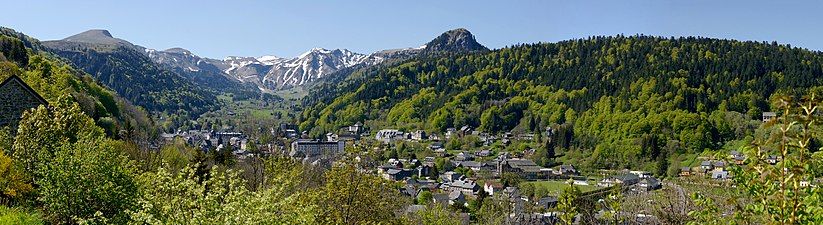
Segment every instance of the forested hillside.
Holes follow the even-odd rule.
[[[154,130],[153,125],[144,111],[124,100],[114,93],[97,84],[94,78],[77,71],[61,62],[53,55],[44,51],[39,41],[7,28],[0,28],[0,70],[0,80],[4,80],[13,75],[17,75],[49,102],[55,102],[59,96],[68,94],[72,96],[84,112],[96,122],[98,126],[102,127],[110,137],[125,138],[130,137],[118,137],[118,135],[148,135]],[[121,134],[120,130],[127,131]]]
[[[161,68],[144,55],[131,48],[122,46],[64,42],[49,42],[50,50],[54,53],[69,60],[74,65],[93,76],[105,85],[117,91],[120,95],[134,103],[143,107],[150,111],[156,111],[170,113],[184,112],[196,116],[215,107],[217,101],[214,93],[173,72]]]
[[[447,53],[421,56],[395,66],[365,68],[337,84],[319,87],[305,99],[300,128],[310,129],[313,137],[363,120],[377,128],[421,129],[441,133],[447,128],[468,125],[486,132],[542,133],[548,126],[554,130],[551,146],[558,153],[567,155],[566,160],[596,168],[643,168],[666,167],[669,154],[685,154],[720,148],[729,141],[742,138],[758,126],[761,112],[770,111],[770,98],[776,94],[804,94],[808,88],[821,85],[823,78],[823,54],[776,43],[748,42],[691,37],[665,38],[644,36],[618,37],[596,37],[552,43],[520,45],[487,52]]]

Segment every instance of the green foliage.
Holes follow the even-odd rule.
[[[520,176],[519,175],[515,173],[506,172],[501,175],[501,183],[502,183],[504,187],[516,187],[520,184],[521,180]]]
[[[96,49],[91,47],[87,48],[78,45],[71,48],[56,47],[50,50],[55,54],[67,59],[75,65],[92,75],[106,86],[113,89],[122,96],[130,101],[140,105],[150,111],[171,112],[184,111],[196,116],[213,108],[217,102],[214,92],[207,90],[172,72],[162,69],[141,53],[126,47],[120,47],[112,49]]]
[[[478,224],[506,224],[508,216],[513,210],[510,204],[509,199],[502,195],[495,195],[497,196],[485,198],[482,202],[479,210],[475,213]]]
[[[23,202],[25,197],[33,191],[32,184],[28,183],[29,179],[27,174],[20,169],[19,165],[13,163],[10,157],[9,157],[4,153],[9,149],[4,147],[2,151],[0,151],[0,190],[2,194],[0,198],[0,202],[9,203],[18,203]]]
[[[319,191],[317,204],[334,207],[322,207],[318,213],[323,224],[355,224],[388,223],[396,220],[394,212],[403,206],[404,199],[397,189],[388,181],[376,176],[364,173],[353,164],[349,163],[344,165],[336,165],[331,170],[326,172],[326,185]]]
[[[78,104],[73,102],[71,97],[62,96],[51,106],[51,110],[41,106],[34,110],[25,112],[22,118],[12,148],[12,159],[28,172],[27,176],[32,177],[37,187],[38,198],[50,220],[59,223],[71,222],[95,217],[107,219],[112,222],[121,223],[127,221],[124,211],[130,209],[134,204],[137,187],[132,176],[134,172],[127,159],[114,149],[113,141],[105,139],[102,129],[96,126],[90,118],[84,115]]]
[[[432,193],[428,191],[422,191],[417,197],[417,204],[423,205],[427,204],[432,201]]]
[[[97,218],[114,223],[124,223],[129,220],[126,212],[135,206],[138,188],[134,176],[135,171],[124,156],[115,151],[114,146],[109,140],[99,138],[95,140],[85,140],[70,144],[65,144],[56,149],[54,156],[38,174],[40,178],[34,183],[38,185],[39,199],[51,219],[55,221],[68,221]]]
[[[291,195],[284,191],[294,184],[290,179],[294,173],[283,173],[272,176],[268,182],[274,186],[264,191],[252,192],[245,188],[245,180],[239,178],[237,172],[227,171],[223,172],[216,168],[212,168],[207,179],[197,175],[197,165],[192,165],[184,168],[175,175],[165,168],[159,168],[155,173],[145,173],[140,178],[142,185],[145,189],[138,203],[138,208],[130,212],[130,216],[134,224],[314,224],[314,207],[300,204],[296,195]]]
[[[455,213],[451,211],[446,207],[441,206],[441,204],[429,204],[427,209],[418,211],[414,214],[412,219],[416,224],[435,225],[455,225],[462,224],[462,221],[457,217]]]
[[[620,215],[620,211],[624,201],[625,201],[625,197],[623,196],[621,184],[616,184],[610,193],[606,197],[604,202],[606,209],[604,212],[602,217],[610,224],[624,224],[624,218]]]
[[[46,224],[41,213],[31,210],[26,210],[22,208],[10,208],[6,206],[0,205],[0,224],[18,224],[35,225],[39,225]]]
[[[119,135],[116,131],[124,129],[129,126],[133,127],[132,131],[138,131],[139,133],[131,132],[130,137],[143,135],[150,130],[151,123],[145,112],[122,100],[118,95],[96,83],[95,79],[88,75],[85,75],[66,65],[54,55],[44,51],[39,41],[7,28],[0,28],[0,39],[16,43],[21,42],[25,50],[12,50],[18,52],[26,52],[26,57],[16,57],[20,61],[12,62],[4,62],[0,59],[0,80],[4,80],[12,75],[18,76],[49,102],[56,102],[59,97],[68,94],[72,95],[86,114],[96,120],[106,117],[99,124],[105,126],[108,134],[112,137]],[[20,45],[15,43],[11,49],[19,49]]]
[[[558,201],[557,210],[564,213],[560,217],[561,221],[565,224],[574,224],[574,220],[576,215],[581,212],[576,204],[577,198],[580,197],[581,193],[580,189],[574,185],[572,180],[569,180],[566,187],[563,189],[563,193],[559,196]]]
[[[49,110],[45,106],[41,106],[32,111],[28,111],[23,114],[11,152],[13,159],[21,164],[24,170],[37,174],[39,170],[44,169],[46,164],[51,161],[55,154],[57,149],[66,144],[70,145],[82,140],[84,141],[95,140],[103,135],[103,130],[95,125],[93,121],[84,114],[77,103],[73,103],[71,97],[67,96],[62,96],[51,106],[53,110]]]
[[[361,120],[370,121],[378,127],[393,127],[443,132],[447,128],[468,125],[490,133],[505,132],[515,130],[539,133],[549,127],[567,130],[553,135],[558,161],[571,162],[590,168],[633,168],[651,170],[663,175],[665,160],[658,160],[660,153],[670,158],[722,147],[726,142],[750,135],[753,129],[750,121],[760,119],[760,112],[771,111],[766,101],[775,93],[795,94],[803,90],[823,83],[823,56],[813,52],[774,43],[744,42],[703,38],[663,38],[644,36],[616,36],[516,46],[492,51],[419,56],[402,63],[366,68],[355,72],[342,81],[319,87],[304,99],[304,110],[300,116],[301,129],[311,129],[311,136],[317,136]],[[643,137],[655,140],[644,145]],[[541,164],[549,165],[548,154]],[[563,155],[581,156],[572,158]]]
[[[732,167],[734,189],[728,199],[715,199],[711,196],[700,193],[693,194],[694,203],[702,208],[688,214],[696,219],[695,223],[734,224],[816,224],[823,222],[823,206],[819,203],[823,196],[823,189],[813,183],[817,182],[821,174],[817,168],[823,162],[819,148],[810,149],[820,130],[818,107],[821,103],[818,92],[814,91],[798,100],[786,97],[775,98],[775,108],[780,110],[778,119],[766,125],[776,128],[765,140],[759,139],[752,144],[743,148],[741,152],[746,156],[745,165]],[[715,206],[712,202],[720,202],[735,211],[722,220],[716,219],[717,215],[725,212],[723,207]],[[769,157],[779,156],[779,162],[770,162]]]

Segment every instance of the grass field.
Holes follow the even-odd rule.
[[[566,181],[533,181],[531,182],[527,182],[535,185],[535,189],[545,189],[549,195],[559,196],[563,191],[563,189],[566,185]],[[582,185],[575,185],[583,192],[591,191],[594,190],[599,189],[597,186],[589,185],[588,186]]]
[[[20,208],[8,208],[5,206],[0,206],[0,224],[45,224],[41,213]]]
[[[299,86],[288,89],[276,91],[272,94],[274,94],[278,96],[287,100],[294,100],[299,99],[305,97],[308,93],[308,91],[304,90],[303,87]]]

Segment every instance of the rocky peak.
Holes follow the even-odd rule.
[[[467,29],[461,28],[450,30],[445,32],[430,42],[426,44],[425,50],[429,52],[440,51],[462,51],[483,50],[487,50],[487,48],[477,42],[474,36]]]

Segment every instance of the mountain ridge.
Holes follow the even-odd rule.
[[[70,43],[84,43],[103,49],[112,46],[121,46],[134,49],[144,54],[155,62],[170,70],[195,80],[199,83],[214,88],[222,87],[217,83],[232,83],[219,76],[239,82],[239,86],[255,85],[261,91],[282,89],[312,83],[345,68],[351,68],[357,65],[371,66],[379,64],[388,59],[401,60],[423,53],[433,53],[445,51],[459,51],[488,50],[475,40],[469,31],[463,28],[459,28],[445,32],[428,43],[416,48],[404,48],[383,50],[368,54],[354,52],[344,48],[334,49],[328,49],[315,47],[295,57],[281,57],[272,55],[258,56],[230,56],[223,59],[214,59],[198,56],[190,51],[181,47],[175,47],[164,50],[158,50],[135,45],[125,40],[113,37],[109,31],[101,29],[88,30],[61,40],[64,48],[78,47]],[[213,82],[207,80],[218,80]]]

